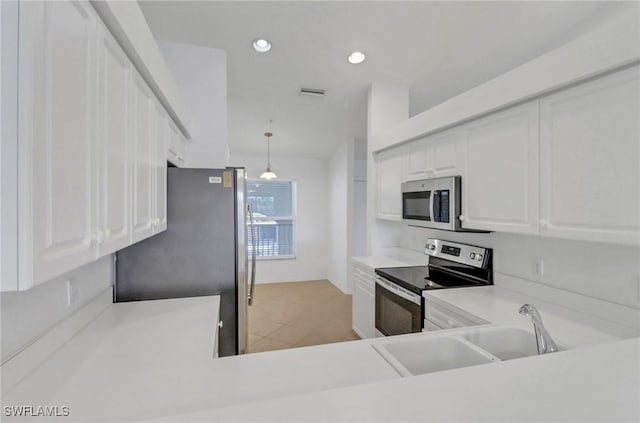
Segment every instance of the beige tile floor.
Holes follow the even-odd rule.
[[[297,282],[256,285],[253,305],[249,307],[248,318],[248,352],[251,353],[361,339],[352,330],[352,296],[344,294],[328,280]]]

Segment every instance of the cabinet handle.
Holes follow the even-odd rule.
[[[459,218],[460,221],[465,221],[465,217],[464,215],[460,215]]]
[[[223,321],[219,321],[218,323],[218,327],[221,328],[223,327]]]
[[[103,231],[100,230],[95,234],[94,239],[98,244],[102,244],[104,240],[104,235]]]

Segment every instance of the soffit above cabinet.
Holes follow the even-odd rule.
[[[635,14],[627,14],[618,16],[597,29],[468,91],[463,93],[401,123],[380,134],[370,137],[370,150],[375,152],[443,130],[566,87],[638,62],[640,58],[640,28]]]

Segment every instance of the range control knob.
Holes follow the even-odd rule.
[[[483,255],[481,254],[476,254],[475,260],[476,259],[478,261],[482,261],[483,257]]]
[[[473,260],[474,259],[476,259],[476,254],[477,253],[471,252],[469,256],[469,258]]]
[[[432,251],[436,249],[436,246],[433,244],[427,244],[427,248],[430,250],[432,250]]]

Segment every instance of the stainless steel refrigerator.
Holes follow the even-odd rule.
[[[213,295],[221,295],[221,319],[223,323],[219,333],[219,355],[226,356],[245,353],[247,340],[247,309],[254,286],[248,275],[247,222],[250,222],[246,194],[246,171],[240,168],[216,169],[197,169],[169,168],[167,174],[167,230],[120,251],[116,255],[115,301],[119,302]],[[255,282],[255,255],[252,264],[252,278]]]

